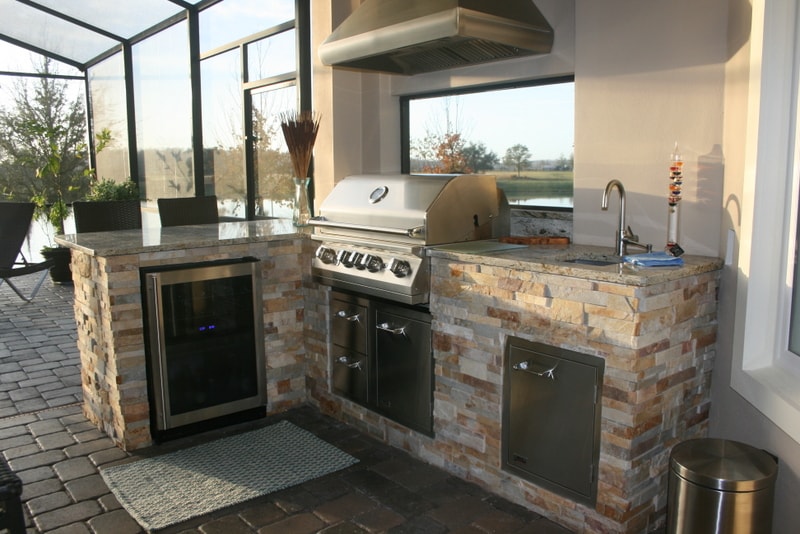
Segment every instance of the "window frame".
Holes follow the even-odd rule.
[[[484,92],[552,85],[576,82],[573,74],[526,80],[516,80],[512,82],[503,82],[472,86],[468,86],[401,95],[399,99],[400,113],[400,159],[401,173],[406,174],[410,173],[411,165],[410,111],[410,101],[422,98],[431,98],[472,94]],[[574,208],[566,207],[555,207],[531,205],[513,205],[512,209],[567,212],[571,213]]]
[[[741,226],[731,387],[772,421],[795,441],[800,443],[800,358],[787,350],[797,231],[800,182],[800,136],[798,72],[800,68],[800,11],[792,0],[754,1],[750,62],[749,113],[741,204]]]

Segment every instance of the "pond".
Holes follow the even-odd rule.
[[[550,208],[573,208],[573,196],[567,197],[558,197],[546,198],[538,197],[534,198],[509,200],[509,204],[513,206],[530,206]]]

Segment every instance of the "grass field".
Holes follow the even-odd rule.
[[[498,184],[504,191],[510,201],[535,197],[540,198],[571,197],[573,193],[573,171],[523,171],[520,178],[513,172],[491,171],[486,174],[492,174],[496,176]]]

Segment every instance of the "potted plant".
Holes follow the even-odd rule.
[[[0,115],[0,151],[3,155],[3,189],[16,200],[33,202],[37,208],[35,215],[47,235],[63,233],[64,220],[69,214],[69,206],[72,201],[81,198],[89,191],[89,180],[87,174],[88,161],[86,157],[86,115],[81,98],[71,98],[66,84],[52,77],[56,72],[50,59],[45,58],[34,70],[41,75],[30,83],[18,84],[10,94],[9,108],[4,107]],[[58,247],[47,247],[46,254],[50,254],[50,249]]]
[[[318,114],[310,110],[305,110],[298,112],[288,112],[281,115],[281,126],[294,170],[295,198],[293,209],[293,225],[300,227],[307,226],[311,217],[308,195],[308,187],[310,180],[308,173],[310,166],[314,144],[319,130],[320,118]]]
[[[65,233],[64,222],[70,214],[69,200],[76,199],[89,188],[89,198],[101,199],[106,195],[124,196],[128,198],[131,193],[130,187],[123,185],[118,188],[114,182],[106,180],[97,183],[94,169],[87,167],[81,170],[73,165],[63,166],[62,160],[70,151],[61,149],[55,140],[61,137],[59,127],[55,127],[46,137],[52,141],[46,154],[45,164],[36,169],[36,178],[40,185],[32,200],[37,207],[36,218],[48,221],[57,236]],[[54,283],[66,284],[73,282],[70,267],[71,256],[69,248],[51,245],[42,248],[41,253],[44,258],[53,260],[54,264],[50,271],[50,276]],[[110,130],[105,129],[96,135],[96,151],[100,152],[111,140]],[[80,144],[75,147],[73,157],[83,158],[86,145]],[[133,193],[138,197],[138,189]]]
[[[85,186],[85,172],[81,174],[62,172],[61,153],[55,143],[53,143],[45,165],[36,169],[36,176],[40,184],[38,190],[32,197],[32,201],[36,206],[36,212],[35,217],[49,222],[56,235],[64,234],[64,222],[70,213],[68,198]],[[67,284],[72,282],[70,263],[71,256],[68,248],[55,245],[42,247],[41,253],[44,258],[53,260],[54,264],[50,271],[51,278],[54,283]]]
[[[84,201],[73,202],[76,229],[77,233],[141,228],[141,218],[140,195],[138,185],[129,179],[122,181],[118,181],[106,178],[98,179],[96,169],[88,168],[86,174],[90,180],[89,192]],[[112,141],[112,136],[109,129],[105,128],[95,135],[95,149],[97,154],[104,150]]]
[[[98,201],[127,201],[134,200],[138,202],[140,200],[139,191],[137,184],[130,180],[119,182],[105,178],[95,182],[91,186],[89,194],[86,198],[87,201],[97,202]]]

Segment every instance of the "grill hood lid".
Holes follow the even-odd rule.
[[[553,42],[553,29],[531,0],[365,0],[319,47],[319,57],[325,65],[410,75],[517,57],[550,53]]]

